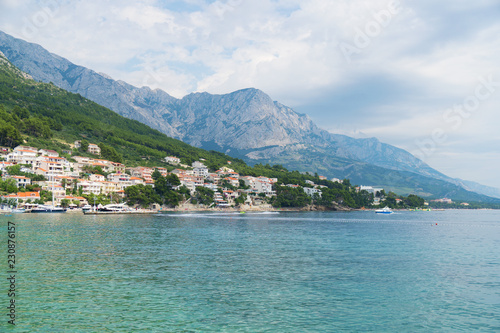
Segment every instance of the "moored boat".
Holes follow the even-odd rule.
[[[65,213],[66,211],[66,209],[61,207],[56,207],[49,205],[39,205],[36,207],[31,209],[30,213]]]
[[[88,204],[87,204],[83,206],[82,209],[83,212],[92,210],[92,206]]]
[[[387,207],[383,207],[385,208],[375,210],[375,213],[380,214],[392,214],[393,212],[390,208],[386,206]]]
[[[132,210],[126,205],[124,204],[109,204],[98,208],[98,211],[109,212],[123,212]]]

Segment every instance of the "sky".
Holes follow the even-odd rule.
[[[369,0],[196,0],[130,1],[89,0],[81,1],[53,0],[0,0],[0,30],[21,39],[38,44],[70,61],[135,85],[161,89],[178,98],[195,91],[222,94],[249,87],[259,88],[275,100],[310,116],[322,129],[359,138],[376,137],[383,142],[405,149],[445,174],[499,188],[500,136],[500,0]]]

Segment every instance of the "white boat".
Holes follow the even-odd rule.
[[[92,208],[92,206],[88,204],[87,204],[82,207],[82,211],[90,211]]]
[[[11,208],[8,206],[1,206],[0,209],[0,214],[12,213],[12,208]]]
[[[38,206],[30,210],[32,211],[29,212],[34,213],[65,213],[66,211],[66,209],[61,207],[55,207],[51,205],[38,205]]]
[[[393,212],[390,208],[386,206],[387,207],[383,207],[385,208],[375,210],[375,213],[380,214],[392,214]]]
[[[36,207],[31,209],[30,213],[65,213],[67,210],[65,208],[59,207],[53,206],[55,205],[39,205]],[[53,204],[55,203],[54,194],[54,190],[52,187],[52,202]]]
[[[130,209],[127,205],[123,204],[109,204],[98,208],[98,211],[111,212],[120,212],[129,211]]]

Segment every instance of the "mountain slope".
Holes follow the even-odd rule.
[[[146,124],[168,135],[198,147],[216,150],[245,160],[250,163],[280,163],[291,169],[317,172],[328,177],[357,179],[359,184],[385,186],[392,188],[399,192],[420,192],[420,186],[406,182],[401,183],[400,177],[386,177],[382,184],[379,172],[392,173],[386,169],[415,174],[464,186],[459,180],[452,179],[433,169],[404,150],[381,142],[376,139],[355,139],[341,135],[332,134],[317,127],[307,115],[298,114],[290,108],[272,100],[268,95],[256,89],[246,89],[223,95],[214,95],[206,93],[196,93],[177,99],[160,90],[134,87],[122,81],[115,81],[106,76],[73,64],[65,59],[50,53],[40,46],[22,41],[0,32],[0,50],[15,64],[38,80],[50,82],[69,91],[75,92],[113,110],[119,114]],[[427,195],[441,196],[443,191],[428,186]],[[481,187],[475,186],[474,191],[480,191]]]

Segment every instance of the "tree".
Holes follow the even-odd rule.
[[[1,145],[13,148],[17,146],[22,143],[22,138],[18,129],[17,129],[12,125],[13,124],[0,122],[0,145]]]
[[[184,197],[185,199],[189,199],[191,197],[191,193],[189,189],[184,185],[179,188],[178,193]]]
[[[0,179],[0,190],[1,190],[8,193],[14,193],[18,191],[18,189],[16,185],[16,181],[13,179],[6,179],[5,181],[1,181]]]
[[[106,196],[108,195],[102,194],[96,195],[92,193],[88,194],[84,194],[80,196],[82,196],[85,198],[90,205],[106,205],[111,203],[111,200]]]
[[[177,175],[173,174],[169,174],[166,178],[167,183],[170,188],[179,186],[181,183]]]
[[[82,169],[83,172],[86,173],[94,174],[98,174],[106,176],[108,174],[104,172],[100,166],[98,166],[84,165]]]
[[[214,191],[208,188],[199,186],[200,187],[196,187],[196,191],[192,198],[192,202],[201,204],[207,206],[211,205],[213,202]]]
[[[131,206],[136,204],[143,207],[147,207],[153,203],[163,204],[161,198],[154,190],[152,186],[139,184],[139,185],[130,186],[125,188],[125,192],[127,199],[127,204]]]
[[[425,200],[424,199],[413,194],[410,194],[404,201],[406,205],[413,208],[425,206],[424,205]]]
[[[234,200],[236,205],[239,206],[244,204],[247,198],[247,194],[243,193],[240,196]]]
[[[99,146],[101,150],[101,157],[105,159],[107,159],[114,162],[121,163],[123,162],[123,159],[121,155],[116,151],[114,147],[106,145],[103,143],[99,143],[98,147]]]
[[[159,169],[155,169],[151,176],[153,180],[157,181],[161,176],[162,178],[162,174],[157,170]]]
[[[303,207],[311,203],[311,198],[305,193],[301,187],[295,188],[297,187],[292,187],[275,185],[276,197],[273,203],[273,206],[278,207]]]
[[[233,191],[237,189],[228,181],[230,180],[224,179],[223,179],[220,185],[221,188],[225,188],[229,190],[233,190]]]
[[[18,164],[15,165],[6,167],[6,170],[9,175],[14,176],[22,176],[25,174],[21,172],[21,170],[22,166]]]
[[[32,136],[45,138],[49,138],[52,137],[52,133],[49,126],[46,122],[39,118],[35,117],[31,117],[29,118],[24,120],[23,123],[24,131],[28,134]]]
[[[164,197],[164,204],[170,207],[174,207],[177,206],[182,199],[182,195],[178,193],[175,191],[170,191],[166,193]]]
[[[61,207],[65,208],[69,207],[69,206],[71,203],[72,202],[68,199],[62,199],[61,202]]]
[[[86,140],[85,139],[81,140],[79,151],[80,150],[82,152],[87,152],[89,147],[89,142]]]
[[[24,108],[19,107],[21,106],[16,105],[12,110],[12,113],[19,117],[21,119],[25,119],[30,117],[30,114],[28,110]]]
[[[75,195],[77,194],[78,188],[78,184],[79,182],[77,178],[76,178],[72,180],[72,194]]]
[[[248,189],[251,187],[248,185],[246,185],[245,181],[241,179],[239,179],[239,185],[238,189]]]
[[[175,174],[168,175],[167,177],[163,177],[159,171],[155,170],[152,175],[152,178],[155,179],[155,186],[154,190],[157,195],[162,199],[164,204],[173,207],[177,206],[182,198],[182,196],[178,193],[173,190],[173,187],[180,185],[180,181]]]

